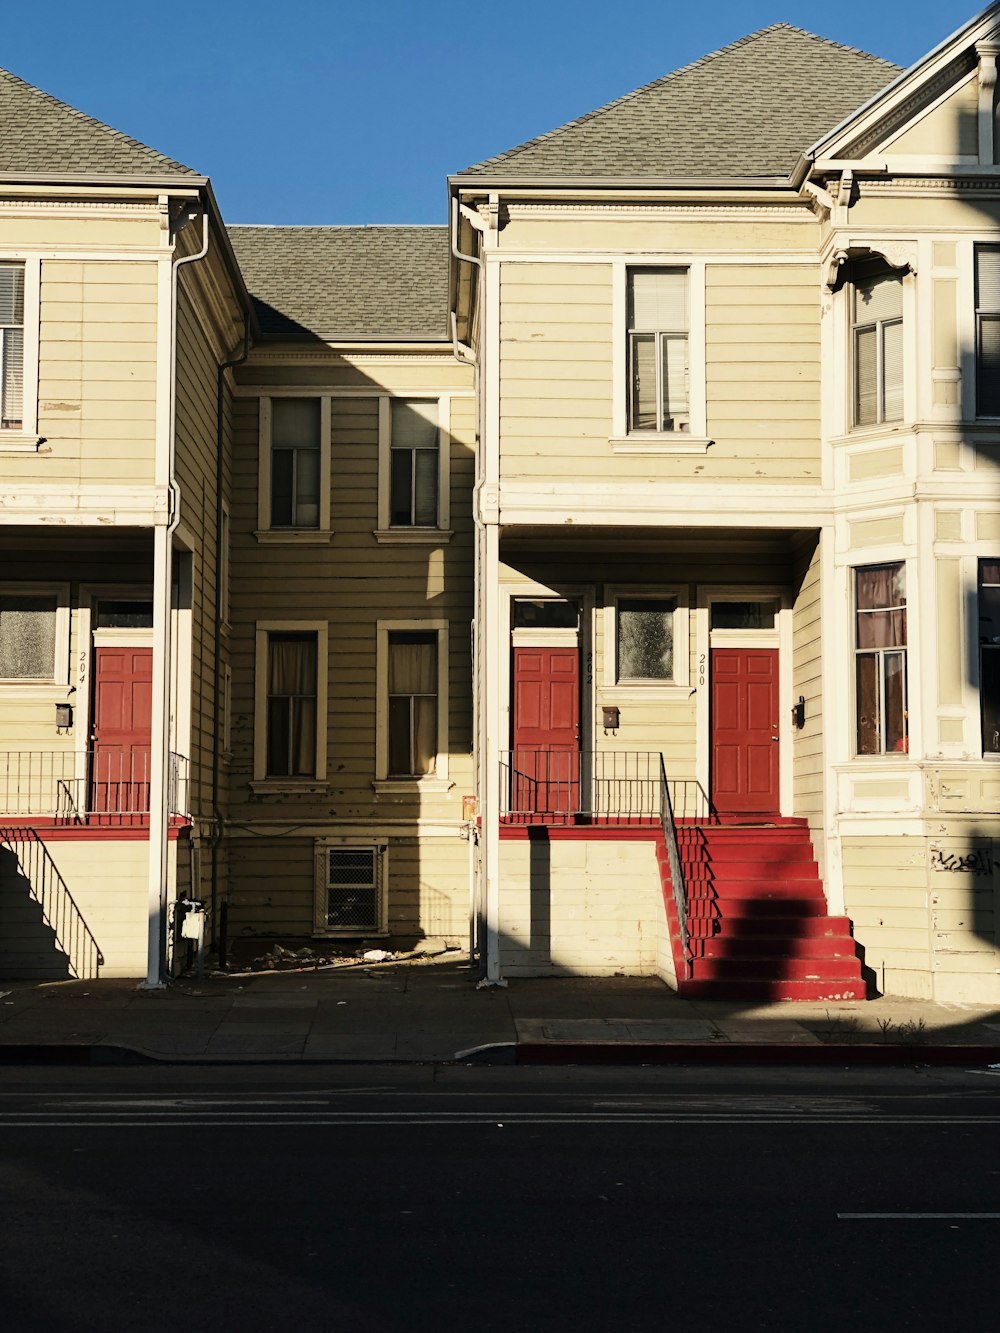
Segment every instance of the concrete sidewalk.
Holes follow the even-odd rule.
[[[48,983],[0,982],[0,1063],[39,1062],[114,1063],[127,1055],[177,1062],[448,1062],[459,1058],[508,1063],[790,1062],[795,1063],[994,1063],[1000,1061],[1000,1013],[996,1009],[892,999],[818,1004],[687,1001],[679,998],[656,978],[617,977],[514,980],[505,988],[477,989],[475,972],[452,955],[447,959],[330,969],[182,979],[161,992],[141,991],[129,980]]]

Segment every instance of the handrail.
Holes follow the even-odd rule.
[[[99,946],[43,840],[32,827],[0,827],[0,846],[7,848],[15,860],[31,897],[40,907],[43,919],[52,931],[58,945],[65,955],[70,969],[75,977],[82,980],[97,977],[104,958]]]
[[[686,889],[677,840],[677,835],[664,758],[660,753],[660,818],[670,872],[671,883],[678,920],[678,928],[685,969],[685,979],[689,979],[692,971],[692,959],[690,945]]]
[[[57,751],[0,751],[0,817],[42,817],[76,825],[96,823],[148,823],[151,778],[148,749],[139,747],[118,752],[108,748],[82,752],[69,749]],[[166,781],[171,817],[187,816],[188,759],[173,752],[169,753]]]

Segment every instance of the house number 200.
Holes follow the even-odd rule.
[[[706,682],[706,654],[700,654],[698,661],[698,686],[704,686]]]

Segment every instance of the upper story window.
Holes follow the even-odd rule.
[[[320,473],[321,421],[320,402],[318,398],[275,398],[271,407],[271,527],[318,529],[320,521]]]
[[[390,526],[396,528],[435,528],[439,522],[439,500],[440,446],[437,401],[400,400],[391,401],[390,480]]]
[[[976,415],[983,417],[1000,417],[1000,247],[977,246],[975,254],[976,348]]]
[[[1000,755],[1000,559],[984,559],[979,561],[978,615],[979,620],[980,670],[980,697],[983,754]]]
[[[907,612],[904,564],[902,562],[855,569],[856,749],[858,755],[905,753],[908,748],[907,663]]]
[[[18,430],[23,427],[24,407],[24,293],[25,267],[23,263],[1,262],[0,267],[0,428]]]
[[[853,425],[863,427],[901,421],[903,414],[903,295],[901,274],[878,261],[856,265],[851,289],[854,399]]]
[[[631,431],[688,432],[690,427],[689,352],[689,272],[682,268],[638,268],[627,271],[627,319],[629,388],[628,401],[628,426]]]

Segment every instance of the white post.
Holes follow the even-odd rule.
[[[165,953],[165,915],[167,896],[168,859],[169,795],[167,779],[169,755],[172,559],[171,532],[167,526],[157,525],[154,530],[152,705],[150,760],[149,806],[148,946],[146,989],[159,989],[165,985],[162,975]]]
[[[502,718],[500,702],[500,658],[505,649],[500,622],[499,547],[499,526],[494,520],[485,526],[485,556],[482,572],[484,582],[482,639],[483,667],[482,707],[484,720],[482,765],[481,856],[485,904],[485,973],[487,982],[498,982],[501,978],[500,955],[500,749],[500,729]]]

